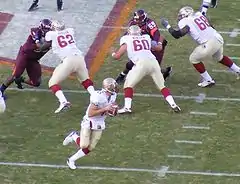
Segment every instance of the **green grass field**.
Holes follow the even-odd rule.
[[[177,102],[183,111],[179,114],[174,114],[168,107],[165,101],[159,97],[144,97],[140,96],[134,97],[133,109],[134,113],[130,115],[118,116],[107,120],[107,128],[95,150],[88,156],[77,162],[78,166],[90,166],[131,168],[156,170],[164,166],[169,166],[169,171],[164,178],[153,172],[142,172],[124,171],[79,169],[72,171],[66,168],[54,168],[38,167],[0,166],[0,184],[117,184],[236,184],[240,184],[240,146],[239,103],[240,85],[233,74],[223,72],[219,74],[211,70],[226,70],[221,64],[207,63],[207,68],[218,84],[211,88],[201,89],[197,87],[199,77],[187,59],[195,46],[190,38],[175,40],[166,32],[161,32],[170,41],[166,51],[164,64],[173,66],[174,74],[166,83],[172,90],[173,95],[182,96],[197,96],[201,93],[205,93],[207,97],[228,98],[233,101],[213,100],[205,100],[201,103],[197,103],[194,99],[186,99],[176,98]],[[51,92],[8,91],[7,110],[5,114],[1,115],[0,126],[0,162],[16,162],[60,165],[64,165],[68,156],[76,151],[76,146],[63,147],[62,142],[66,134],[73,129],[79,129],[81,119],[84,114],[89,101],[89,95],[78,93],[65,93],[74,106],[67,112],[57,115],[53,113],[59,104]],[[177,11],[181,6],[190,4],[197,9],[202,1],[176,0],[163,1],[148,0],[138,1],[137,8],[144,8],[148,13],[149,17],[153,18],[160,24],[159,17],[167,17],[172,25],[176,24]],[[220,1],[218,9],[209,9],[208,15],[218,31],[231,31],[235,28],[239,28],[240,0],[235,0],[233,3],[229,1]],[[110,55],[94,78],[97,87],[101,87],[101,81],[106,77],[115,77],[124,68],[126,56],[120,62],[112,60]],[[146,78],[136,88],[137,93],[159,94],[150,78]],[[82,90],[77,81],[67,80],[62,85],[65,90]],[[225,46],[225,54],[234,57],[239,57],[239,47]],[[238,44],[240,40],[239,35],[233,38],[226,34],[222,34],[226,43]],[[0,75],[2,80],[7,77],[10,72],[10,67],[0,66]],[[175,140],[201,141],[202,144],[192,144],[176,143]],[[191,115],[190,111],[215,113],[218,115]],[[183,125],[200,126],[206,127],[209,129],[184,129]],[[187,155],[193,158],[169,158],[168,155]],[[45,75],[42,88],[46,90],[49,76]],[[221,176],[214,176],[214,173],[232,173],[237,175]],[[121,94],[118,99],[119,104],[123,104],[123,97]],[[171,171],[188,171],[185,174]],[[191,176],[190,172],[199,172]],[[240,65],[240,59],[235,61]],[[115,46],[119,45],[117,40]]]

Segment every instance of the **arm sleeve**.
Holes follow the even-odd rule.
[[[124,36],[122,38],[121,36],[120,42],[120,46],[127,43],[127,39],[126,38],[128,37]]]
[[[99,106],[100,103],[99,102],[98,94],[97,93],[93,93],[90,97],[90,103],[96,105],[94,106]]]

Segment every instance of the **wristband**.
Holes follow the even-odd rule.
[[[166,27],[168,29],[172,27],[168,24]]]
[[[113,58],[116,54],[114,51],[112,54],[112,56]]]

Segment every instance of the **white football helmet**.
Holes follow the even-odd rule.
[[[51,25],[51,29],[54,31],[60,31],[65,29],[65,24],[62,22],[56,21],[58,20],[53,20]]]
[[[114,80],[116,79],[110,78],[106,78],[103,80],[102,87],[106,92],[112,93],[110,94],[117,93],[118,93],[119,89],[118,91],[118,85],[116,81]]]
[[[128,30],[128,34],[131,35],[141,35],[141,28],[140,27],[136,25],[133,25],[129,27]]]
[[[178,16],[178,20],[180,20],[193,14],[194,14],[194,12],[193,8],[189,6],[186,6],[182,8],[179,10]]]

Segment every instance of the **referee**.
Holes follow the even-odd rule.
[[[33,11],[39,8],[38,7],[39,0],[33,0],[33,2],[29,9],[27,10],[29,11]],[[59,11],[63,10],[63,0],[57,0],[57,10]]]

